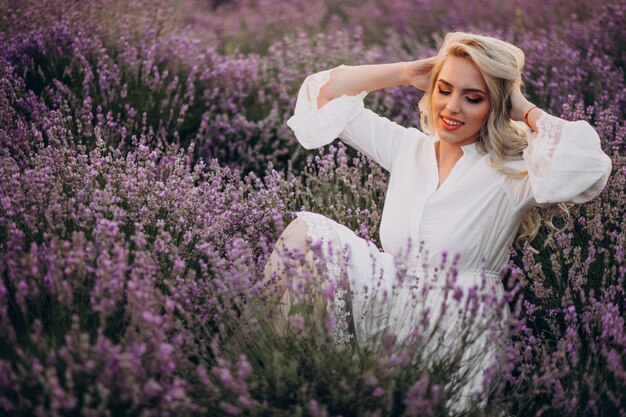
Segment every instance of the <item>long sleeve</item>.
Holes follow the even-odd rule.
[[[612,169],[611,159],[603,152],[597,132],[585,121],[571,122],[543,113],[537,121],[537,132],[531,134],[528,139],[528,145],[522,156],[529,174],[524,181],[516,181],[515,192],[518,203],[522,206],[536,205],[545,206],[561,202],[582,203],[588,202],[599,194],[605,186]]]
[[[400,151],[401,146],[408,134],[424,134],[416,129],[405,128],[383,117],[364,107],[363,99],[367,94],[367,90],[353,96],[345,95],[330,101],[321,108],[317,109],[317,100],[320,90],[330,79],[332,69],[312,74],[306,78],[299,91],[296,103],[294,115],[287,121],[287,125],[291,128],[300,144],[307,149],[314,149],[328,144],[339,138],[345,143],[371,158],[387,170],[391,171],[393,162]]]

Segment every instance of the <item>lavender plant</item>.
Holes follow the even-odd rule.
[[[545,249],[536,255],[527,248],[514,258],[525,297],[522,305],[524,313],[518,324],[518,339],[510,345],[509,356],[511,361],[506,378],[513,388],[509,393],[514,397],[522,396],[535,399],[527,402],[515,402],[513,409],[519,415],[618,415],[624,412],[624,400],[623,396],[625,356],[624,345],[624,268],[623,239],[624,221],[621,215],[615,216],[623,210],[626,179],[621,167],[600,199],[572,210],[574,221],[566,225],[563,230],[544,241]]]
[[[300,252],[285,258],[285,267],[293,278],[289,285],[295,295],[287,316],[269,317],[258,310],[259,306],[250,306],[256,313],[248,323],[233,323],[227,337],[213,347],[216,359],[210,371],[200,367],[198,372],[209,392],[209,401],[215,405],[212,415],[328,415],[332,414],[379,415],[493,415],[500,410],[493,402],[485,409],[485,403],[494,380],[496,364],[491,364],[484,377],[484,392],[475,398],[460,397],[462,389],[471,379],[468,367],[477,364],[487,353],[479,349],[468,355],[467,348],[484,335],[493,344],[501,343],[503,333],[492,325],[502,321],[502,309],[515,292],[508,293],[499,301],[479,286],[467,288],[457,282],[454,265],[440,274],[447,283],[446,300],[439,306],[425,304],[426,289],[420,286],[409,300],[399,300],[398,286],[388,296],[388,304],[412,302],[422,310],[407,339],[398,339],[399,327],[390,320],[371,324],[382,329],[365,340],[352,339],[349,345],[336,346],[332,336],[335,323],[330,315],[315,316],[314,304],[332,302],[334,290],[329,284],[324,254],[320,246],[313,246],[317,262],[312,270]],[[446,307],[454,311],[458,310],[463,318],[459,333],[440,327]],[[400,268],[396,285],[415,285],[417,281]]]
[[[273,170],[262,180],[251,174],[242,179],[239,174],[216,165],[191,167],[188,155],[173,149],[148,148],[146,137],[134,138],[137,150],[124,156],[99,139],[91,152],[73,144],[69,112],[49,112],[51,128],[34,136],[41,138],[21,167],[9,150],[3,147],[0,168],[2,172],[0,234],[2,243],[1,320],[1,408],[14,415],[64,415],[71,412],[95,416],[105,411],[120,415],[193,413],[199,410],[189,395],[189,383],[182,375],[191,365],[190,347],[197,345],[188,318],[216,332],[217,323],[230,309],[229,297],[243,288],[251,296],[255,277],[270,243],[276,236],[275,222],[282,224],[284,193],[291,194],[295,178],[285,179]],[[230,271],[229,275],[214,275],[214,271]]]

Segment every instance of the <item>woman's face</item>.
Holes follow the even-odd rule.
[[[475,142],[488,114],[490,107],[490,98],[487,90],[487,86],[478,68],[470,59],[453,56],[448,56],[445,61],[437,77],[432,97],[433,120],[436,132],[440,139],[450,144],[465,145]]]

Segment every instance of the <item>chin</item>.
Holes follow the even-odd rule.
[[[454,144],[466,142],[471,136],[465,135],[457,131],[453,132],[449,132],[444,129],[436,129],[436,133],[440,140],[445,142],[449,144]],[[478,136],[478,131],[473,137]]]
[[[465,138],[451,133],[442,129],[437,129],[436,133],[440,140],[441,140],[448,143],[453,144],[457,142],[463,141]]]

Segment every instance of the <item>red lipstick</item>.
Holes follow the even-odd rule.
[[[440,115],[441,119],[441,124],[443,128],[449,131],[453,131],[459,129],[464,123],[461,121],[457,119],[448,116]]]

